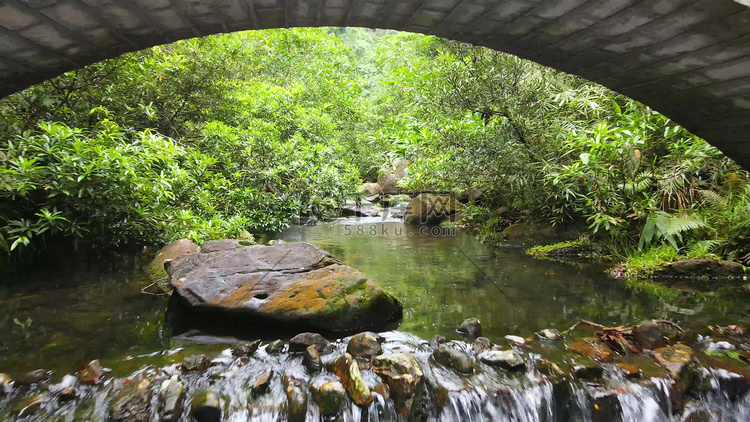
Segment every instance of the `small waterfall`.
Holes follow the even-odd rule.
[[[64,401],[46,388],[16,388],[7,398],[0,398],[0,421],[77,421],[82,420],[109,421],[112,406],[120,391],[135,380],[145,378],[151,381],[147,394],[149,402],[148,421],[159,421],[161,407],[159,389],[163,382],[176,375],[185,388],[184,411],[179,421],[189,422],[192,399],[200,392],[210,392],[219,398],[222,420],[232,422],[256,421],[272,422],[289,420],[288,379],[299,380],[306,402],[302,419],[310,421],[373,422],[422,421],[501,421],[524,422],[586,421],[656,422],[706,420],[737,422],[750,420],[750,394],[735,387],[738,375],[722,370],[700,368],[696,390],[688,397],[676,397],[672,379],[657,377],[629,380],[618,374],[614,364],[605,364],[604,376],[593,381],[579,380],[567,376],[551,377],[542,375],[535,364],[541,355],[529,352],[522,354],[528,365],[526,370],[512,372],[487,366],[477,360],[470,343],[452,342],[454,346],[473,356],[477,368],[472,375],[460,374],[435,362],[431,357],[434,349],[424,341],[409,334],[390,332],[382,334],[386,340],[383,346],[385,352],[410,353],[416,358],[424,374],[424,387],[420,402],[415,401],[410,417],[400,413],[377,376],[366,363],[362,363],[362,378],[373,391],[374,402],[366,406],[357,406],[347,394],[336,415],[323,415],[308,386],[315,380],[338,381],[338,377],[327,371],[311,375],[304,367],[300,353],[267,353],[262,345],[251,358],[235,358],[229,348],[214,356],[209,367],[200,371],[186,371],[176,362],[161,366],[148,364],[125,378],[109,378],[97,386],[78,385],[78,399]],[[30,417],[18,417],[19,404],[41,394],[45,402]],[[268,369],[274,372],[265,392],[253,393],[253,385]],[[324,355],[324,364],[346,351],[346,339],[331,345],[332,350]],[[183,359],[182,352],[171,350],[160,354],[165,358]],[[685,401],[679,412],[673,411],[673,401]]]

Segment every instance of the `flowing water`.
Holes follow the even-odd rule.
[[[604,364],[605,375],[593,382],[547,376],[535,368],[538,357],[563,362],[567,352],[562,342],[518,346],[504,339],[509,334],[528,338],[545,327],[563,330],[582,318],[610,326],[633,324],[645,319],[671,319],[685,328],[703,329],[708,325],[750,323],[750,293],[740,284],[716,290],[694,283],[674,282],[681,290],[654,289],[647,284],[626,283],[608,276],[601,265],[534,260],[518,248],[486,246],[459,229],[429,229],[405,226],[398,221],[360,218],[292,228],[274,238],[315,243],[391,291],[404,304],[404,319],[397,331],[384,333],[384,350],[413,353],[425,373],[426,389],[421,416],[422,420],[512,420],[516,421],[601,420],[645,421],[684,420],[700,416],[705,420],[750,421],[750,398],[727,370],[699,351],[701,387],[675,409],[677,397],[666,374],[641,362],[644,378],[628,382],[614,364]],[[158,391],[161,381],[178,373],[190,396],[201,390],[214,391],[220,396],[225,420],[287,420],[287,396],[282,374],[307,382],[333,377],[330,373],[311,375],[303,368],[301,356],[289,353],[267,354],[264,346],[248,361],[233,358],[227,345],[184,345],[163,320],[168,298],[140,293],[148,283],[144,272],[149,259],[138,251],[119,254],[79,254],[52,256],[34,269],[9,277],[0,289],[0,371],[19,379],[29,370],[42,368],[54,371],[52,385],[96,357],[113,370],[98,387],[78,386],[78,399],[65,403],[46,391],[44,403],[29,420],[107,420],[108,407],[126,379],[142,372],[152,380],[151,420],[158,420]],[[434,348],[425,340],[440,334],[476,359],[471,343],[462,341],[454,330],[469,316],[482,320],[483,334],[502,348],[513,348],[523,355],[528,370],[510,373],[478,363],[474,376],[460,375],[434,362],[430,357]],[[400,420],[391,400],[376,393],[377,400],[366,408],[347,401],[337,417],[322,416],[312,399],[308,399],[306,420],[377,421]],[[0,398],[0,420],[15,420],[20,403],[42,390],[16,388],[9,398]],[[215,362],[206,372],[181,374],[179,364],[185,356],[206,352]],[[276,371],[267,394],[250,399],[248,386],[267,368]],[[345,350],[347,339],[339,339],[323,357],[327,361]],[[379,378],[366,367],[362,374],[373,387]],[[187,410],[181,420],[189,420]]]

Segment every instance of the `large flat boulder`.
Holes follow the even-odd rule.
[[[395,298],[354,268],[343,265],[326,251],[307,243],[288,243],[269,246],[256,245],[244,246],[237,241],[225,240],[205,243],[199,252],[174,259],[171,266],[171,283],[184,310],[216,318],[226,317],[248,329],[302,329],[325,332],[347,332],[381,329],[402,318],[402,306]]]

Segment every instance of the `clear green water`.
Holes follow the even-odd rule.
[[[626,324],[650,318],[671,319],[687,327],[750,322],[750,292],[739,283],[712,293],[689,291],[663,293],[627,286],[621,281],[607,276],[600,265],[585,266],[537,260],[527,256],[519,248],[499,248],[483,245],[470,234],[459,230],[433,235],[394,221],[359,220],[292,228],[276,236],[285,240],[311,242],[329,251],[345,263],[358,269],[396,295],[404,304],[404,319],[399,329],[428,339],[435,335],[457,338],[454,330],[465,318],[474,317],[481,319],[485,336],[495,340],[509,334],[525,336],[544,328],[564,329],[579,319],[587,319],[610,325]],[[121,361],[124,356],[145,354],[172,346],[171,333],[163,318],[168,299],[141,294],[141,288],[149,283],[144,275],[148,258],[136,251],[113,256],[82,254],[50,257],[34,269],[12,277],[0,286],[0,372],[20,373],[37,368],[53,369],[64,375],[94,358]]]

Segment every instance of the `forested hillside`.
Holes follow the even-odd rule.
[[[680,257],[718,257],[747,262],[750,251],[750,186],[747,173],[704,141],[649,108],[598,85],[500,52],[427,36],[386,31],[323,28],[244,32],[183,41],[126,55],[77,70],[0,101],[0,249],[9,257],[41,251],[47,242],[61,238],[92,243],[163,242],[185,237],[199,241],[228,237],[250,238],[253,233],[282,230],[297,216],[333,217],[345,200],[359,197],[358,187],[401,158],[410,163],[399,186],[406,191],[441,191],[475,199],[462,210],[462,222],[488,240],[497,239],[502,228],[522,220],[553,224],[584,221],[586,241],[598,244],[605,253],[631,258],[634,270],[647,270],[651,264]]]

